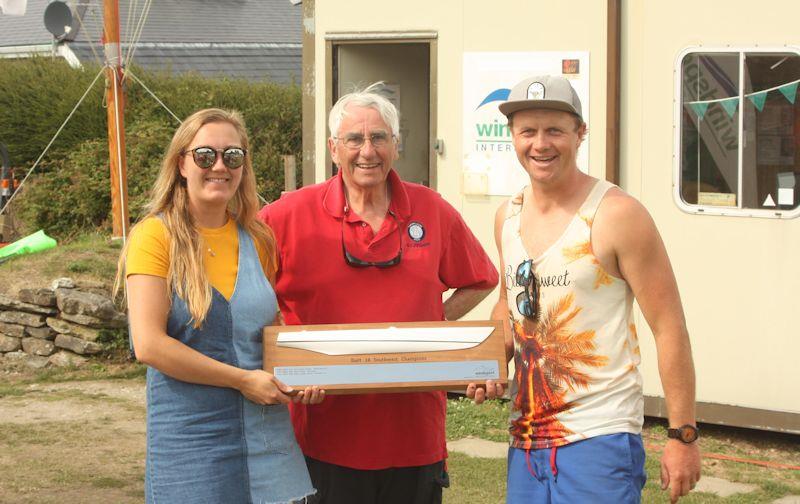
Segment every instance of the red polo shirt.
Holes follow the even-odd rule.
[[[277,239],[279,260],[276,289],[281,309],[287,324],[312,324],[429,321],[443,320],[442,293],[450,289],[465,287],[481,289],[493,288],[499,280],[496,269],[457,211],[437,193],[424,186],[402,182],[392,170],[388,178],[391,188],[390,212],[377,234],[346,206],[341,176],[284,195],[277,201],[263,208],[259,215],[274,231]],[[306,455],[325,462],[358,469],[378,469],[432,464],[446,458],[445,431],[446,395],[442,392],[329,396],[320,405],[292,406],[292,418],[298,442]],[[392,259],[402,249],[400,264],[384,269],[374,267],[358,268],[347,265],[343,255],[343,240],[348,251],[357,258],[372,262]]]

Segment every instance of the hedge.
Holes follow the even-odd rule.
[[[13,210],[22,219],[26,230],[44,229],[54,237],[65,238],[89,231],[110,231],[110,189],[106,132],[106,112],[103,101],[103,77],[101,77],[15,200]],[[284,185],[282,155],[292,154],[301,159],[301,94],[299,86],[225,79],[212,79],[193,74],[174,76],[133,68],[133,72],[181,119],[201,108],[214,107],[238,110],[243,114],[250,134],[252,155],[260,194],[269,201],[276,199]],[[0,141],[6,144],[18,178],[27,172],[99,71],[95,65],[75,70],[62,61],[39,57],[23,60],[0,59]],[[126,140],[130,210],[131,219],[135,221],[139,216],[164,152],[178,122],[167,112],[133,79],[127,79]]]

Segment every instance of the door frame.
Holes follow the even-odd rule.
[[[429,130],[428,153],[429,164],[428,177],[430,187],[435,190],[437,186],[437,165],[438,157],[434,147],[437,137],[437,74],[438,34],[434,31],[401,31],[391,32],[330,32],[325,35],[325,114],[326,118],[334,103],[334,89],[337,84],[334,69],[336,62],[336,48],[341,45],[390,44],[427,44],[429,48]],[[326,146],[325,167],[325,179],[329,178],[332,174],[332,160],[329,151]],[[327,134],[327,127],[323,128]]]

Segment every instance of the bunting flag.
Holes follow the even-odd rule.
[[[763,110],[767,95],[768,91],[763,91],[747,95],[747,96],[751,101],[759,112]]]
[[[690,106],[697,116],[699,120],[703,120],[705,114],[708,108],[709,104],[708,102],[690,102],[689,104]]]
[[[739,100],[738,96],[730,99],[723,100],[719,102],[720,104],[731,118],[733,117],[736,111],[738,104]]]
[[[791,104],[795,104],[800,80],[795,80],[793,82],[744,95],[745,97],[749,98],[759,112],[763,111],[767,96],[770,91],[779,90],[783,95]],[[704,117],[709,105],[713,103],[719,103],[730,117],[732,118],[736,111],[740,100],[739,96],[730,98],[716,99],[704,101],[686,102],[701,121]]]
[[[790,84],[785,85],[779,88],[780,91],[790,103],[794,104],[795,102],[799,82],[795,82]]]

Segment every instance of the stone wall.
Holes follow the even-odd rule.
[[[126,326],[126,316],[118,311],[107,293],[108,289],[104,285],[85,282],[77,283],[67,277],[54,281],[50,288],[22,288],[16,296],[0,295],[0,363],[20,363],[35,368],[50,366],[79,366],[87,362],[89,356],[100,353],[104,348],[98,340],[104,329],[118,329]]]

